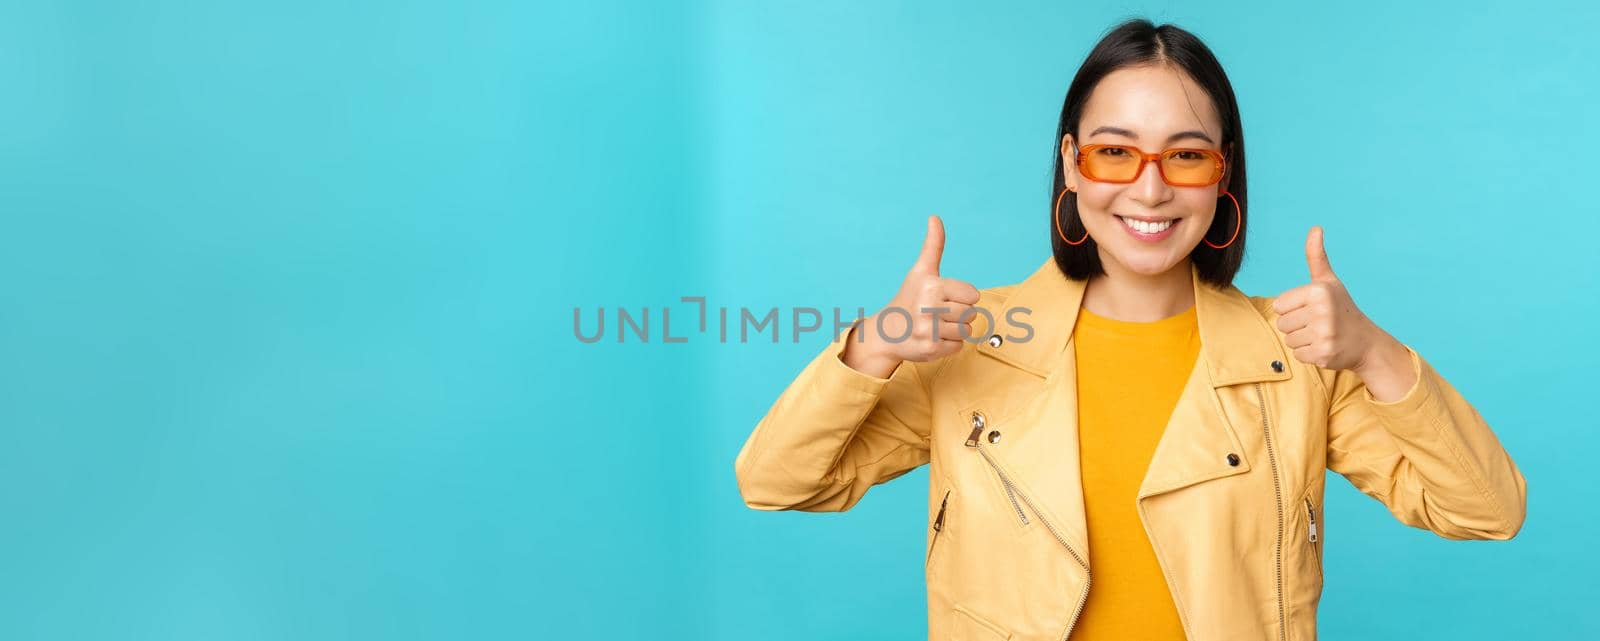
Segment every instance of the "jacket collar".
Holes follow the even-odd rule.
[[[1235,286],[1219,288],[1202,280],[1196,267],[1191,263],[1190,270],[1203,358],[1212,387],[1220,387],[1249,382],[1283,380],[1290,378],[1288,362],[1275,330],[1256,309],[1250,299]],[[978,344],[979,351],[1043,377],[1060,364],[1070,341],[1088,281],[1069,279],[1060,271],[1053,258],[1047,258],[1034,273],[1017,286],[996,318],[998,324],[1005,324],[1013,310],[1022,309],[1017,320],[1031,325],[1033,334],[1024,341],[1017,336],[1027,336],[1026,328],[1014,327],[1008,329],[1007,340],[997,347],[988,342]]]

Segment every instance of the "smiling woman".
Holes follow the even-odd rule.
[[[922,250],[887,307],[837,336],[789,385],[748,437],[734,464],[745,504],[761,510],[845,511],[873,487],[930,463],[925,561],[930,639],[1114,640],[1315,640],[1322,581],[1324,471],[1336,471],[1406,524],[1452,539],[1509,539],[1522,529],[1527,483],[1481,414],[1421,356],[1361,313],[1335,274],[1316,227],[1306,237],[1308,283],[1274,297],[1248,296],[1231,283],[1242,262],[1247,228],[1243,136],[1234,92],[1215,57],[1195,36],[1177,27],[1135,19],[1114,29],[1094,48],[1070,85],[1053,142],[1052,255],[1022,282],[985,289],[942,275],[943,221],[931,216]],[[998,326],[1016,310],[1028,310],[1026,340]]]
[[[1115,28],[1088,56],[1068,89],[1060,114],[1052,153],[1054,165],[1050,230],[1055,258],[1063,273],[1077,280],[1114,273],[1161,274],[1190,259],[1206,282],[1228,286],[1242,264],[1248,215],[1244,137],[1237,102],[1230,82],[1213,54],[1197,37],[1175,26],[1136,21]],[[1128,152],[1161,154],[1160,171],[1148,172]],[[1192,177],[1180,167],[1183,161],[1205,170]],[[1095,168],[1116,168],[1117,177],[1095,175]],[[1189,253],[1205,238],[1209,249]]]

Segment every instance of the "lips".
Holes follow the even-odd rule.
[[[1157,234],[1168,229],[1182,219],[1173,218],[1153,220],[1149,220],[1118,215],[1117,218],[1127,227],[1135,231],[1145,234]]]
[[[1117,215],[1119,224],[1131,238],[1144,243],[1156,244],[1162,242],[1175,233],[1176,226],[1180,225],[1185,218],[1165,219],[1160,222],[1149,222]]]

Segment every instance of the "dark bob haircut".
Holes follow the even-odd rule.
[[[1243,261],[1249,220],[1243,131],[1236,98],[1226,74],[1209,48],[1193,34],[1172,24],[1157,26],[1147,19],[1136,18],[1125,21],[1106,34],[1090,52],[1072,80],[1062,107],[1052,148],[1054,170],[1049,203],[1051,219],[1048,226],[1054,258],[1063,274],[1078,281],[1105,274],[1094,239],[1070,246],[1059,237],[1055,216],[1057,197],[1065,189],[1061,145],[1068,132],[1078,141],[1081,115],[1093,89],[1107,75],[1121,68],[1170,63],[1186,72],[1210,96],[1222,123],[1220,146],[1227,156],[1228,168],[1224,183],[1240,204],[1238,237],[1224,249],[1215,249],[1202,242],[1189,254],[1202,280],[1223,288],[1230,286]],[[1223,214],[1233,209],[1232,201],[1219,195],[1216,213],[1205,237],[1220,244],[1233,235],[1236,217]],[[1076,192],[1061,199],[1061,228],[1072,238],[1084,237],[1086,230],[1079,216]]]

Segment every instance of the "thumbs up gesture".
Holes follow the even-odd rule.
[[[940,276],[940,265],[945,239],[942,221],[936,216],[930,216],[921,252],[907,274],[898,292],[884,308],[853,329],[842,357],[847,366],[879,378],[888,378],[902,361],[929,361],[958,352],[966,338],[973,334],[975,314],[964,315],[980,298],[979,291],[970,283]]]
[[[1392,338],[1360,311],[1334,272],[1324,247],[1322,227],[1316,225],[1308,233],[1305,250],[1311,283],[1282,292],[1273,302],[1273,309],[1280,315],[1276,323],[1297,360],[1329,369],[1361,369],[1378,346]]]

